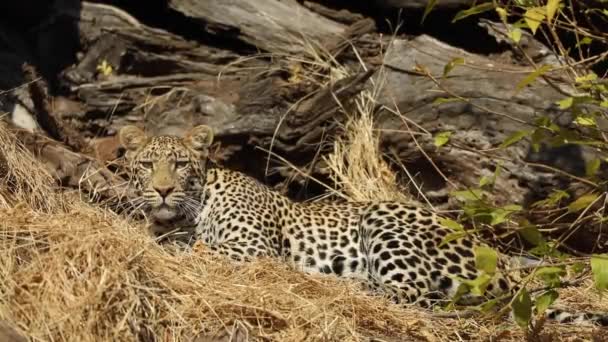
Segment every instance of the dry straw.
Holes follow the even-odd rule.
[[[48,195],[53,193],[53,180],[51,175],[39,163],[32,154],[27,151],[21,144],[16,144],[17,138],[14,133],[7,129],[5,121],[0,120],[0,207],[10,207],[11,203],[17,203],[21,202],[26,203],[32,208],[43,211],[47,211],[57,207],[58,203],[53,196],[49,197]]]

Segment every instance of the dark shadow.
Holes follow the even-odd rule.
[[[66,13],[72,13],[79,15],[82,3],[78,0],[63,0],[47,1],[25,0],[8,0],[0,2],[0,90],[4,91],[18,87],[25,82],[21,67],[25,62],[34,67],[37,71],[47,82],[52,93],[57,90],[57,76],[62,70],[76,62],[76,55],[80,47],[79,32],[76,19]],[[10,93],[3,93],[0,98],[3,103],[1,109],[7,110],[5,103]]]

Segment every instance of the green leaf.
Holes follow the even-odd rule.
[[[529,251],[532,255],[545,257],[545,256],[557,258],[564,258],[565,254],[557,250],[557,243],[554,241],[544,242],[543,240],[539,245],[535,247],[530,249]]]
[[[439,221],[442,226],[446,227],[458,232],[462,232],[465,230],[463,226],[459,223],[455,221],[448,218],[440,218]]]
[[[443,75],[443,77],[445,77],[453,70],[456,65],[461,65],[465,63],[465,62],[464,58],[462,58],[458,57],[453,59],[444,66]]]
[[[592,256],[590,262],[596,288],[602,291],[608,290],[608,254],[596,254]]]
[[[107,62],[108,61],[104,59],[101,63],[97,65],[96,70],[100,72],[102,75],[107,76],[111,75],[113,71],[113,69],[112,65]]]
[[[436,147],[440,147],[444,145],[448,142],[450,137],[452,134],[452,132],[448,131],[444,131],[446,132],[441,132],[435,135],[434,138],[434,144]]]
[[[495,9],[500,18],[502,22],[506,24],[507,23],[508,13],[504,8],[500,7],[496,7],[496,9]]]
[[[485,301],[486,302],[480,304],[478,307],[481,312],[488,312],[494,308],[499,303],[498,299],[494,298],[496,299],[492,299]]]
[[[546,6],[546,16],[549,22],[551,22],[560,4],[560,0],[548,0]]]
[[[493,177],[495,181],[500,175],[503,167],[503,163],[502,161],[498,161],[498,165],[497,163],[496,168]]]
[[[459,284],[450,302],[447,306],[446,309],[452,309],[454,308],[454,304],[459,301],[462,296],[467,294],[468,293],[469,293],[470,286],[469,286],[456,277],[451,278],[456,280],[460,283]]]
[[[479,180],[479,187],[482,188],[487,185],[494,185],[495,182],[496,184],[496,179],[500,176],[500,172],[502,169],[502,162],[499,161],[497,167],[496,165],[496,170],[494,170],[494,172],[491,177],[486,176],[482,176]]]
[[[543,241],[536,246],[530,249],[529,251],[532,255],[539,256],[546,256],[550,255],[553,251],[552,246],[548,243],[544,241]]]
[[[537,153],[538,153],[542,144],[547,142],[551,138],[551,134],[545,129],[539,127],[539,128],[535,129],[531,135],[530,138],[531,145],[536,154]]]
[[[437,3],[437,0],[428,0],[427,3],[423,16],[421,20],[421,24],[423,24],[427,16],[433,9]]]
[[[492,225],[496,225],[507,221],[508,216],[522,209],[522,207],[517,205],[509,205],[502,208],[496,208],[490,212],[491,219],[490,224]]]
[[[556,274],[557,275],[561,275],[565,274],[565,270],[561,267],[553,266],[546,266],[542,267],[539,267],[536,271],[536,275],[539,276],[548,275],[552,275]]]
[[[559,295],[557,291],[553,290],[548,290],[536,298],[536,310],[539,315],[544,313],[558,297]]]
[[[470,201],[465,204],[462,209],[467,216],[473,219],[479,223],[486,224],[492,224],[492,222],[496,220],[495,217],[494,211],[498,209],[487,205],[478,200],[476,201]]]
[[[551,66],[549,65],[542,65],[540,68],[529,74],[517,84],[516,89],[517,92],[522,90],[525,87],[530,84],[540,76],[551,70]]]
[[[495,180],[494,177],[492,177],[482,176],[479,182],[479,187],[484,187],[484,186],[493,184]]]
[[[574,101],[573,97],[568,97],[566,98],[556,102],[557,103],[560,109],[564,110],[570,108],[572,105]]]
[[[533,36],[536,32],[536,31],[545,17],[545,11],[543,7],[535,7],[528,9],[524,15],[524,18],[526,23],[532,32]]]
[[[484,246],[479,246],[474,248],[475,260],[476,265],[477,269],[481,270],[489,275],[494,275],[496,268],[498,259],[498,255],[496,251],[491,248]]]
[[[586,176],[588,177],[592,177],[596,175],[601,165],[601,160],[598,158],[594,158],[586,163],[585,167],[586,171]]]
[[[542,116],[537,117],[534,121],[535,124],[544,128],[546,128],[550,127],[553,123],[552,119],[544,115],[540,115]]]
[[[554,205],[559,203],[562,199],[566,199],[570,197],[570,196],[566,191],[560,190],[553,190],[549,196],[548,197],[548,204],[550,204]]]
[[[446,244],[452,241],[457,240],[466,236],[468,232],[464,231],[457,231],[457,232],[446,235],[442,240],[438,247],[442,247]]]
[[[589,45],[593,42],[592,38],[588,37],[583,37],[585,38],[581,39],[577,45],[577,47],[580,47],[584,45]]]
[[[520,292],[514,299],[511,304],[513,316],[518,325],[522,328],[527,330],[531,318],[532,312],[532,302],[530,297],[526,289],[522,288]]]
[[[576,77],[575,82],[578,83],[584,83],[596,80],[597,79],[597,75],[595,73],[591,72],[590,73],[584,76],[582,76]]]
[[[488,274],[483,273],[473,280],[462,279],[458,279],[464,283],[470,288],[470,292],[474,295],[479,296],[483,296],[487,287],[491,283],[492,276]]]
[[[516,27],[509,31],[509,36],[515,43],[519,43],[519,40],[520,42],[522,35],[522,30]]]
[[[527,130],[523,130],[521,131],[517,131],[512,134],[504,140],[502,144],[498,147],[501,148],[505,148],[518,142],[530,134],[533,131]]]
[[[574,262],[570,267],[570,271],[576,275],[580,275],[584,270],[585,272],[586,267],[585,263],[581,262]]]
[[[491,219],[489,223],[489,224],[493,226],[498,225],[507,221],[508,214],[505,210],[497,209],[499,210],[492,211],[491,214]]]
[[[575,123],[581,126],[595,126],[596,124],[595,118],[592,116],[586,116],[580,115],[582,116],[577,116],[574,120]]]
[[[455,16],[452,21],[452,23],[454,23],[467,17],[473,15],[485,12],[494,8],[494,4],[491,2],[486,2],[470,8],[465,10],[459,11]]]
[[[523,209],[521,205],[514,204],[510,204],[502,207],[502,209],[510,213],[512,213],[520,211]]]
[[[581,210],[586,208],[592,203],[600,196],[594,193],[589,193],[591,194],[584,195],[578,198],[573,202],[568,205],[568,211],[571,212],[577,212]]]
[[[480,189],[467,189],[469,190],[456,191],[452,191],[450,194],[458,199],[466,201],[471,201],[478,200],[482,198],[482,193]]]
[[[600,106],[604,108],[608,108],[608,100],[604,100],[606,101],[602,101],[600,104]]]
[[[549,287],[557,287],[560,285],[561,281],[560,277],[565,274],[565,270],[561,267],[547,266],[549,267],[542,267],[537,269],[535,275],[539,278],[543,280]]]
[[[526,241],[535,246],[539,245],[540,243],[544,241],[544,239],[542,235],[536,226],[530,225],[518,230],[519,235],[523,237]]]
[[[480,179],[479,183],[479,187],[482,188],[485,186],[489,185],[493,185],[495,183],[501,172],[502,167],[502,163],[500,162],[499,162],[492,176],[488,177],[489,176],[482,176]]]

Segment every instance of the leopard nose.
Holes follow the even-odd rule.
[[[156,192],[164,198],[166,197],[174,191],[175,187],[173,186],[155,186],[154,189]]]

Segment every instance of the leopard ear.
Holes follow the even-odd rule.
[[[185,136],[184,141],[187,146],[200,153],[204,156],[206,156],[208,151],[209,146],[212,144],[214,136],[212,128],[208,126],[204,125],[200,125],[191,129]]]
[[[137,150],[143,146],[146,142],[148,138],[144,131],[138,127],[131,125],[127,125],[122,128],[119,132],[119,140],[122,146],[128,151],[132,152]]]

